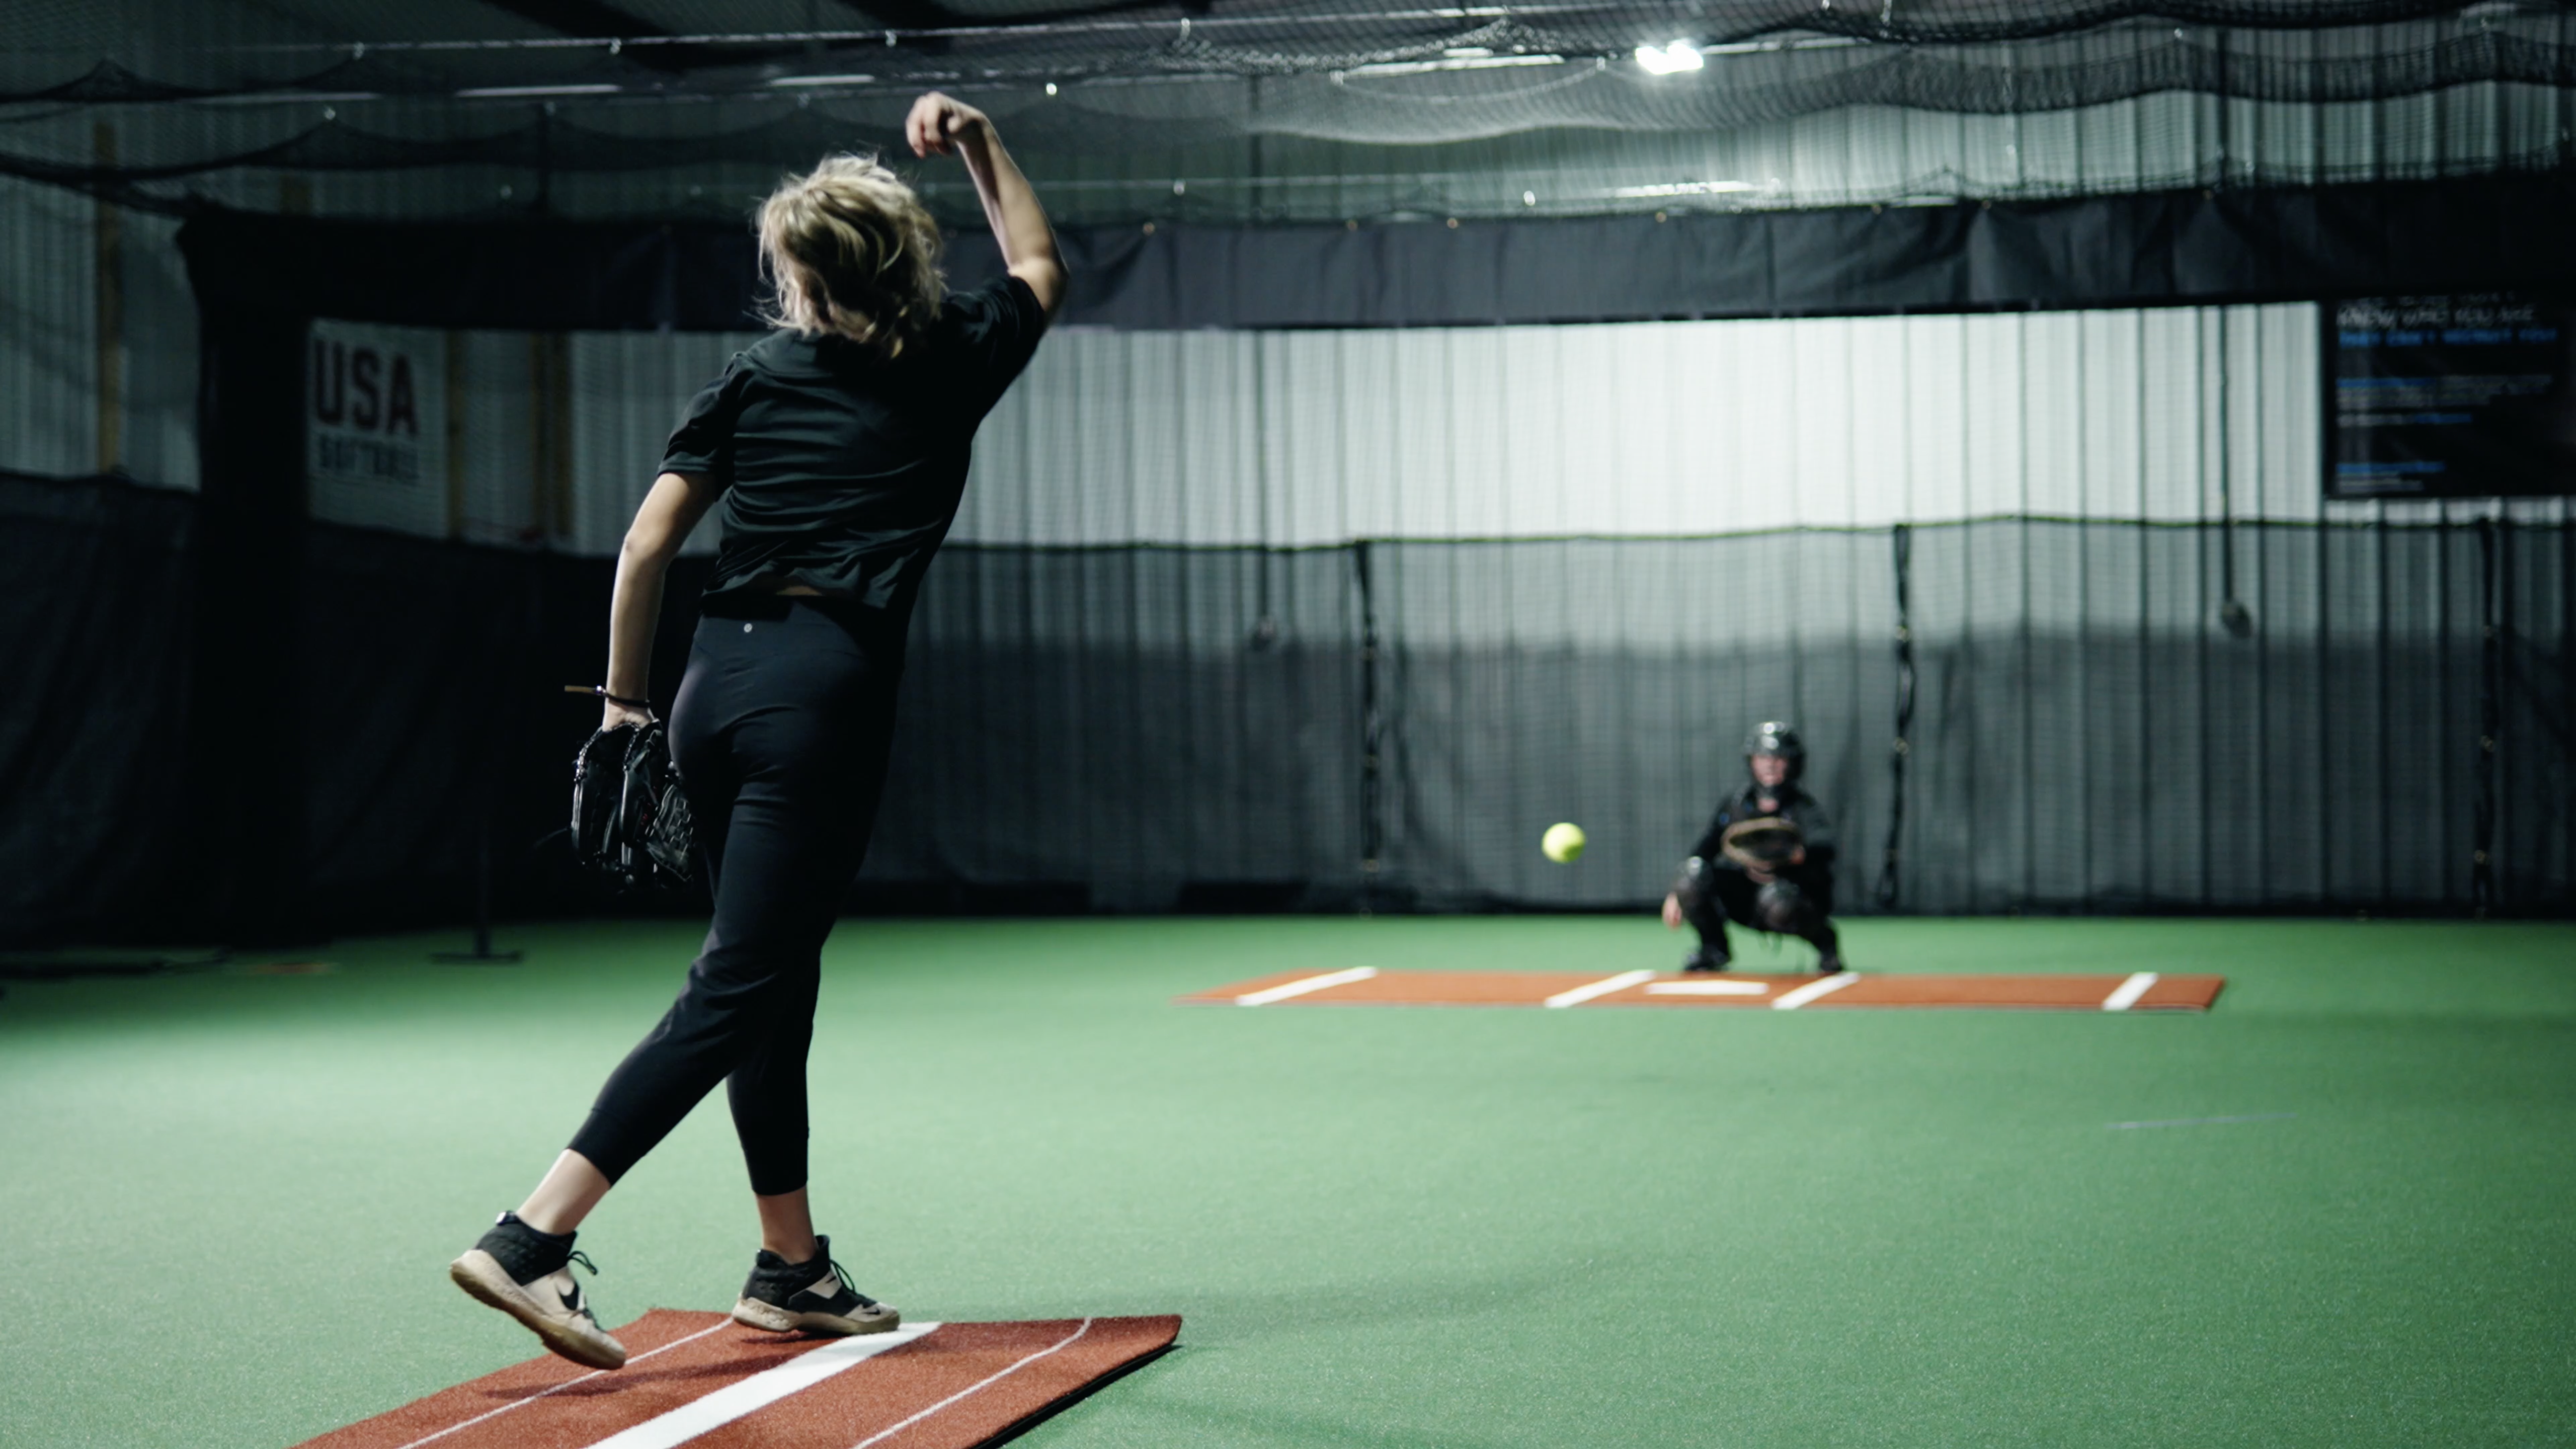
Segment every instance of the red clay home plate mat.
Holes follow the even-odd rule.
[[[667,1449],[970,1449],[1042,1417],[1175,1343],[1178,1316],[906,1325],[892,1332],[839,1339],[786,1338],[740,1327],[723,1314],[656,1309],[614,1331],[631,1355],[623,1370],[599,1373],[548,1355],[474,1380],[308,1441],[298,1449]]]
[[[2226,983],[2222,976],[2143,972],[2118,975],[1887,975],[1847,972],[1829,976],[1660,973],[1643,969],[1619,973],[1393,971],[1358,966],[1341,971],[1281,973],[1178,998],[1181,1004],[1257,1006],[1291,1005],[1529,1006],[1534,1007],[1649,1006],[1747,1008],[1782,1010],[1864,1008],[1972,1008],[2092,1011],[2207,1011]]]

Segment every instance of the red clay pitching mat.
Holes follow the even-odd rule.
[[[684,1444],[700,1449],[969,1449],[1040,1417],[1175,1342],[1178,1316],[952,1324],[907,1324],[891,1333],[828,1340],[788,1338],[739,1327],[722,1314],[655,1309],[615,1332],[631,1353],[625,1369],[593,1372],[549,1355],[497,1372],[311,1440],[298,1449],[667,1449]]]
[[[1546,972],[1407,972],[1358,967],[1328,973],[1294,972],[1265,977],[1179,998],[1181,1004],[1264,1006],[1272,1005],[1607,1006],[1663,1006],[1803,1009],[1947,1007],[2097,1011],[2207,1011],[2225,985],[2223,976],[2142,972],[2125,975],[1884,975],[1846,972],[1830,976],[1660,973],[1641,969],[1617,974]]]

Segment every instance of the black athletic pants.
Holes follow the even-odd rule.
[[[744,601],[712,600],[699,624],[669,725],[676,766],[689,799],[715,902],[711,929],[670,1011],[611,1074],[571,1145],[614,1182],[653,1148],[720,1080],[724,1081],[754,1193],[774,1196],[806,1185],[808,1127],[805,1070],[817,997],[820,949],[864,854],[882,789],[903,649],[903,634],[873,611],[838,601],[770,597]]]
[[[1837,949],[1837,934],[1829,920],[1833,904],[1833,879],[1829,869],[1813,865],[1793,866],[1778,874],[1776,887],[1767,889],[1743,871],[1695,860],[1696,866],[1687,863],[1675,892],[1686,918],[1702,939],[1702,956],[1721,962],[1729,955],[1725,928],[1728,921],[1759,931],[1796,935],[1825,952]]]

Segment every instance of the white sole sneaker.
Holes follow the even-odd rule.
[[[891,1331],[901,1325],[900,1311],[888,1305],[873,1302],[845,1314],[826,1311],[795,1311],[749,1297],[740,1297],[730,1313],[733,1320],[749,1327],[779,1333],[798,1332],[834,1336],[850,1336]]]
[[[901,1325],[900,1311],[860,1293],[840,1266],[830,1258],[830,1237],[817,1236],[818,1259],[792,1265],[765,1249],[756,1255],[755,1265],[730,1316],[739,1324],[771,1332],[847,1336],[887,1332]]]
[[[624,1346],[598,1326],[567,1266],[524,1285],[518,1284],[490,1253],[478,1247],[457,1258],[449,1267],[450,1278],[472,1298],[512,1316],[538,1336],[548,1350],[561,1357],[594,1369],[613,1370],[622,1367],[628,1357]]]

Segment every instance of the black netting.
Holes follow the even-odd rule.
[[[2563,8],[2360,4],[1730,6],[1711,16],[1659,4],[1361,13],[1310,3],[1198,12],[1149,6],[964,15],[927,7],[890,28],[798,26],[761,4],[665,3],[614,38],[545,32],[451,0],[423,6],[337,6],[331,27],[223,25],[179,11],[128,32],[101,25],[106,8],[64,3],[40,40],[0,60],[0,173],[123,193],[132,203],[169,205],[243,170],[324,176],[461,169],[542,178],[694,171],[731,206],[756,177],[863,138],[888,139],[913,94],[937,85],[991,107],[1046,181],[1104,182],[1124,158],[1169,176],[1194,152],[1251,141],[1362,146],[1375,161],[1341,170],[1531,169],[1528,156],[1404,154],[1545,132],[1684,138],[1869,107],[1970,116],[2051,114],[2176,93],[2303,108],[2380,103],[2491,86],[2546,94],[2547,105],[2472,98],[2461,116],[2370,118],[2366,145],[2317,120],[2310,180],[2355,172],[2338,148],[2382,151],[2388,128],[2430,123],[2446,156],[2464,127],[2488,165],[2564,164],[2560,93],[2576,85],[2576,46]],[[1274,176],[1273,188],[1321,178],[1326,156],[1197,155],[1198,170]],[[1680,39],[1696,46],[1700,70],[1651,75],[1635,52]],[[2044,169],[2011,188],[2028,195],[2080,191],[2100,181]],[[413,210],[453,210],[500,194],[479,182],[461,195],[419,194]]]
[[[1686,539],[1375,543],[1309,550],[951,547],[935,570],[915,625],[890,792],[854,905],[879,909],[1643,908],[1738,772],[1742,730],[1757,717],[1794,718],[1811,748],[1810,781],[1842,825],[1841,910],[1870,910],[1896,794],[1895,550],[1885,530]],[[2233,567],[2248,626],[2225,623],[2229,550],[2220,527],[2006,520],[1910,529],[1909,615],[1920,678],[1905,780],[1897,911],[2332,909],[2561,912],[2576,900],[2576,753],[2565,655],[2576,626],[2576,529],[2495,521],[2419,527],[2237,525]],[[239,840],[291,852],[251,863],[211,855],[233,836],[189,815],[188,708],[204,689],[182,599],[195,502],[117,484],[10,484],[28,606],[0,618],[44,705],[0,730],[0,776],[17,781],[0,848],[14,869],[0,937],[226,930],[227,901],[191,904],[214,874],[275,894],[269,929],[363,929],[462,917],[486,846],[504,912],[594,911],[614,906],[540,838],[560,827],[571,754],[594,714],[554,688],[590,676],[602,648],[607,561],[493,552],[316,526],[279,655],[293,703],[266,711],[292,766],[260,773],[244,805],[286,820],[285,836],[237,821]],[[1572,869],[1542,860],[1538,835],[1560,818],[1585,825],[1592,848]],[[674,603],[656,676],[667,696],[688,640],[687,604]]]
[[[889,806],[868,875],[883,884],[1049,885],[1063,902],[1151,910],[1196,897],[1404,907],[1637,905],[1656,896],[1722,792],[1738,781],[1742,732],[1757,718],[1793,718],[1807,734],[1812,786],[1842,822],[1844,910],[1870,909],[1896,793],[1895,552],[1885,531],[1674,540],[1374,544],[1302,552],[952,548],[923,601]],[[2576,877],[2567,683],[2555,660],[2570,632],[2569,531],[2561,528],[2237,526],[2236,564],[2250,629],[2224,622],[2226,548],[2220,528],[2003,521],[1910,529],[1909,610],[1920,692],[1909,738],[1899,911],[2565,908]],[[1592,846],[1574,870],[1543,860],[1538,835],[1560,818],[1584,824]],[[2491,606],[2501,644],[2491,665],[2481,642]]]

